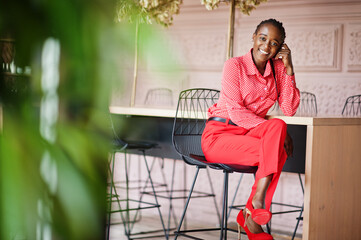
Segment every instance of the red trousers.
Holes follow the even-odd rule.
[[[265,208],[269,210],[271,203],[282,169],[287,157],[284,147],[284,143],[287,131],[287,126],[285,122],[279,119],[271,119],[261,124],[250,130],[240,127],[216,121],[208,121],[204,130],[202,137],[202,149],[208,161],[218,163],[247,165],[250,166],[258,166],[253,187],[248,202],[250,204],[257,189],[258,180],[269,175],[273,174],[271,182],[267,190],[265,200]]]

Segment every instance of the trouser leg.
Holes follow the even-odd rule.
[[[263,178],[272,174],[272,179],[267,189],[265,200],[265,209],[269,210],[274,193],[284,164],[287,158],[287,155],[284,149],[284,142],[286,135],[287,131],[287,127],[285,123],[281,120],[276,119],[272,119],[263,124],[259,125],[259,127],[252,130],[247,134],[252,136],[255,135],[261,137],[260,160],[258,171],[256,173],[256,177],[248,202],[250,204],[255,194],[256,194],[258,181]]]
[[[271,119],[248,131],[240,127],[225,124],[216,122],[208,122],[202,138],[202,149],[208,161],[213,162],[229,164],[236,164],[254,166],[258,166],[258,170],[256,174],[256,178],[249,200],[251,201],[256,191],[258,180],[264,177],[272,174],[272,179],[267,191],[265,199],[266,209],[269,209],[272,198],[282,169],[287,157],[284,148],[284,142],[287,131],[287,126],[284,121],[277,119]]]

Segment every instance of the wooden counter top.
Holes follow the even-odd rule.
[[[331,116],[319,116],[315,117],[299,116],[292,116],[294,117],[275,115],[266,116],[268,119],[277,118],[284,120],[288,124],[298,125],[319,126],[323,125],[324,126],[349,125],[361,125],[361,117],[353,117]],[[145,116],[174,118],[177,109],[162,108],[146,107],[142,106],[138,107],[113,106],[112,106],[109,107],[110,112],[114,114],[131,115]]]

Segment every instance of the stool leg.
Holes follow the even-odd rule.
[[[148,178],[150,182],[154,196],[154,198],[157,206],[158,205],[159,207],[157,208],[158,210],[158,214],[159,212],[160,219],[163,229],[166,239],[168,239],[168,235],[166,230],[165,227],[164,223],[160,209],[160,205],[159,205],[158,200],[156,195],[155,190],[151,176],[151,172],[146,159],[145,152],[143,151],[142,150],[143,154],[144,160],[148,173]]]
[[[154,160],[151,165],[149,167],[148,162],[146,158],[145,151],[141,149],[142,155],[142,157],[145,163],[147,172],[147,180],[146,180],[142,190],[141,189],[140,196],[138,202],[138,208],[131,223],[132,223],[128,228],[129,236],[130,234],[130,233],[133,229],[137,220],[138,215],[140,215],[140,212],[141,204],[144,194],[145,196],[146,188],[148,187],[148,183],[150,183],[155,200],[155,205],[157,206],[160,217],[160,219],[162,226],[162,230],[164,231],[166,239],[168,239],[168,235],[166,231],[164,223],[160,209],[160,205],[158,202],[156,195],[153,181],[151,177],[151,171],[154,165]]]
[[[111,182],[110,187],[110,194],[108,212],[108,221],[107,238],[105,239],[109,240],[110,232],[111,219],[112,209],[113,198],[115,195],[116,200],[118,204],[118,207],[120,211],[120,215],[123,223],[124,228],[124,232],[128,239],[129,239],[129,232],[127,229],[126,220],[123,215],[121,206],[119,196],[116,189],[114,181],[114,176],[115,166],[114,168],[115,163],[115,159],[116,151],[113,151],[111,160],[108,167],[109,167],[110,178]],[[111,164],[111,168],[110,166]],[[114,194],[113,193],[114,190]]]
[[[163,168],[164,170],[164,158],[162,158],[154,157],[151,164],[150,168],[150,172],[152,172],[155,163],[158,162],[160,168],[160,172],[162,176],[163,182],[160,186],[165,188],[165,191],[169,200],[169,207],[167,224],[167,228],[166,229],[169,237],[171,225],[171,218],[173,215],[173,220],[176,227],[178,225],[175,213],[173,207],[172,203],[173,197],[174,180],[175,168],[176,160],[173,160],[172,180],[171,181],[171,189],[169,190],[165,174]],[[143,191],[144,192],[148,186],[149,180],[149,178],[147,178]]]
[[[218,218],[220,225],[221,223],[221,218],[219,210],[216,199],[215,195],[216,196],[213,185],[209,171],[209,168],[206,168],[206,170],[210,186],[211,190],[211,194],[215,197],[213,197],[214,204]]]
[[[294,240],[294,239],[296,235],[297,230],[299,225],[300,220],[302,219],[303,209],[304,209],[303,206],[303,204],[298,218],[296,219],[298,219],[296,224],[295,229],[292,236],[292,240]]]
[[[186,202],[185,207],[182,214],[181,219],[178,226],[176,233],[175,231],[175,236],[174,240],[176,240],[178,237],[178,233],[180,230],[182,226],[183,221],[188,207],[193,190],[196,182],[199,171],[199,167],[197,165],[197,168],[192,185],[190,189],[188,197]]]
[[[174,158],[173,163],[172,176],[171,183],[171,187],[169,195],[169,203],[168,220],[168,225],[167,229],[168,235],[169,236],[170,232],[171,216],[173,212],[173,220],[176,227],[178,225],[175,213],[174,214],[173,203],[173,195],[174,187],[175,169],[177,159],[176,161]],[[167,190],[168,192],[168,189]]]
[[[228,179],[229,173],[226,171],[224,171],[224,188],[223,195],[222,214],[222,218],[221,227],[220,240],[227,239],[227,230],[228,226],[227,221],[228,217],[227,216],[228,196]],[[224,239],[223,237],[224,235]]]
[[[292,240],[294,239],[299,225],[299,223],[302,218],[302,216],[304,208],[304,204],[302,204],[302,206],[298,219],[297,217],[297,222],[295,228],[295,229],[292,236]],[[298,175],[302,191],[303,196],[304,194],[304,189],[302,181],[301,175],[299,172]]]
[[[299,172],[298,175],[301,187],[302,191],[303,196],[304,194],[304,187],[302,181],[301,175]]]
[[[130,210],[129,202],[130,198],[129,197],[129,183],[128,168],[128,164],[127,160],[128,160],[126,155],[126,151],[124,152],[125,162],[125,168],[126,186],[126,214],[125,212],[126,217],[126,221],[127,227],[124,229],[128,229],[127,232],[127,236],[129,239],[131,230],[130,223],[130,213],[129,208]]]
[[[136,220],[138,216],[138,214],[140,214],[141,203],[147,186],[149,181],[155,200],[155,205],[157,206],[160,219],[162,226],[166,239],[168,239],[168,235],[166,231],[164,223],[160,209],[160,205],[157,199],[153,182],[151,176],[151,169],[148,164],[144,150],[141,150],[146,168],[148,176],[142,191],[141,192],[138,202],[138,208],[136,212],[135,213],[133,221],[130,223],[132,223],[128,228],[129,236],[135,225]],[[129,223],[131,222],[129,221],[128,221]],[[127,173],[126,176],[127,178]],[[128,191],[128,186],[127,189]]]
[[[243,175],[245,174],[241,173],[240,176],[240,178],[237,185],[234,195],[232,199],[232,203],[231,203],[227,217],[227,221],[231,213],[232,209],[232,208],[234,205],[235,200],[239,189],[239,187],[243,178]]]
[[[106,239],[109,240],[110,229],[111,221],[111,209],[113,194],[113,188],[114,166],[115,152],[112,152],[112,156],[109,164],[113,164],[112,165],[111,169],[109,173],[110,173],[110,182],[111,180],[110,189],[110,193],[108,211],[108,223],[107,230]]]
[[[120,213],[123,223],[125,235],[126,235],[128,239],[130,239],[131,231],[137,216],[136,215],[132,221],[131,222],[130,213],[130,203],[129,188],[130,190],[129,184],[129,180],[130,164],[128,164],[128,161],[126,149],[125,149],[123,153],[124,155],[124,168],[125,172],[126,192],[126,196],[125,203],[126,201],[125,214],[125,218],[122,211],[121,210]],[[119,207],[120,211],[121,209],[120,200],[119,201],[119,196],[120,195],[116,194]],[[116,193],[116,189],[114,185],[114,190]],[[131,227],[131,223],[133,224]]]
[[[143,192],[146,191],[147,187],[148,189],[149,178],[150,177],[148,177],[145,182],[144,186],[143,187]],[[152,172],[155,162],[155,158],[153,158],[153,160],[150,166],[150,172]],[[141,174],[141,172],[139,172],[138,175],[139,177]],[[140,180],[139,180],[140,182],[142,181]],[[140,163],[139,166],[141,165]]]
[[[143,197],[144,193],[147,183],[148,179],[143,187],[142,185],[143,189],[141,191],[140,189],[140,194],[138,202],[138,206],[137,210],[136,210],[132,221],[131,222],[129,218],[129,227],[128,226],[129,236],[133,229],[136,222],[141,220],[141,210],[140,212]],[[141,174],[141,163],[139,159],[138,164],[138,177],[140,178]],[[141,188],[141,180],[142,179],[138,179],[138,188],[142,189]],[[129,189],[127,186],[127,190],[129,191]],[[127,173],[126,171],[126,176],[128,176]],[[129,160],[129,166],[130,164],[131,160],[130,162]],[[138,217],[139,215],[139,219],[137,219]],[[133,224],[130,225],[130,223],[131,223]]]

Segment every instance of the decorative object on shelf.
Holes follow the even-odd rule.
[[[130,107],[134,106],[135,102],[137,80],[138,66],[138,61],[139,23],[143,23],[152,24],[153,20],[157,23],[163,26],[167,27],[171,25],[173,21],[173,15],[179,13],[180,5],[182,2],[182,0],[118,0],[116,12],[116,21],[120,22],[127,19],[131,22],[136,22],[135,37],[135,56],[133,82],[132,89]]]
[[[229,27],[228,34],[227,55],[227,59],[233,57],[233,53],[234,31],[235,9],[235,7],[239,8],[242,13],[248,15],[250,15],[251,10],[252,11],[263,2],[267,2],[267,0],[201,0],[201,4],[206,6],[205,7],[209,10],[213,10],[217,8],[221,2],[230,3],[230,14]]]
[[[4,38],[0,39],[0,48],[1,58],[0,56],[1,67],[2,71],[6,72],[10,72],[10,65],[13,61],[15,54],[14,40],[10,38]]]
[[[22,68],[18,68],[15,64],[15,55],[16,51],[15,44],[15,40],[11,37],[6,35],[0,39],[0,93],[0,98],[3,103],[8,103],[7,99],[11,99],[11,101],[15,101],[15,99],[20,102],[25,97],[29,90],[30,82],[30,75],[24,73]]]

